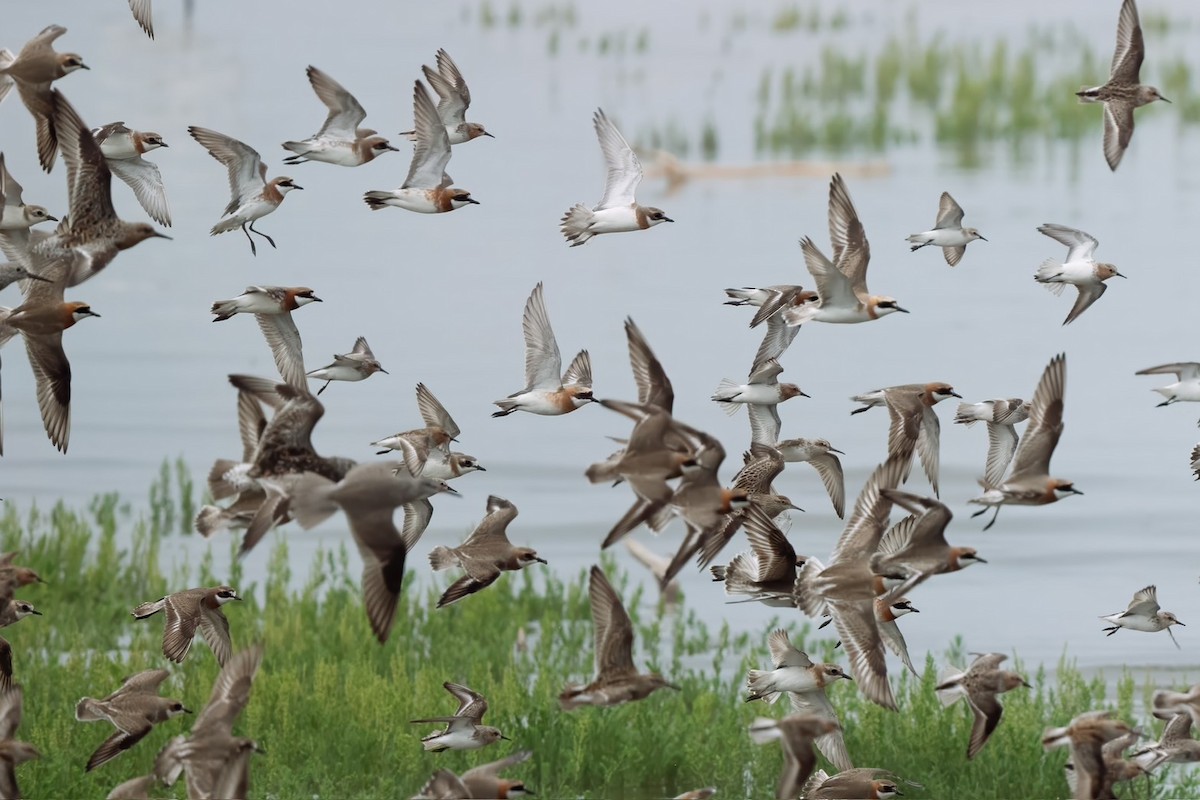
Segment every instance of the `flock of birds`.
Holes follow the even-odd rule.
[[[915,674],[897,619],[917,610],[906,596],[928,579],[986,561],[971,547],[951,546],[944,534],[953,514],[938,498],[939,402],[960,395],[940,381],[885,387],[855,396],[855,414],[880,406],[891,415],[885,458],[868,477],[828,563],[796,553],[786,535],[788,511],[797,507],[772,486],[788,462],[813,465],[839,518],[846,513],[840,452],[824,439],[781,439],[780,404],[805,392],[780,380],[782,357],[804,323],[862,324],[905,312],[896,299],[868,291],[869,242],[844,180],[835,173],[829,187],[830,258],[807,236],[800,245],[816,290],[790,285],[727,289],[728,304],[755,310],[750,325],[767,330],[744,383],[723,379],[711,398],[731,414],[746,407],[752,438],[730,486],[718,478],[727,451],[717,439],[673,417],[672,382],[632,318],[625,323],[637,402],[594,397],[589,351],[581,350],[564,369],[540,282],[524,308],[525,386],[497,402],[496,418],[518,412],[557,417],[597,403],[633,423],[620,451],[585,470],[590,482],[628,485],[633,501],[601,546],[624,541],[670,594],[675,576],[693,559],[735,598],[798,611],[836,627],[850,667],[812,662],[780,629],[769,636],[770,669],[749,671],[747,701],[790,699],[789,716],[756,719],[748,731],[754,742],[781,741],[786,758],[778,798],[887,798],[900,794],[900,778],[883,769],[854,767],[828,688],[842,678],[883,708],[897,710],[884,655],[889,649]],[[395,460],[366,462],[317,454],[310,438],[325,409],[317,396],[334,381],[355,383],[385,370],[363,337],[326,367],[307,371],[293,311],[321,299],[308,287],[250,286],[238,297],[212,303],[213,322],[253,314],[271,350],[280,378],[234,375],[242,456],[216,461],[207,480],[214,503],[201,509],[194,524],[204,536],[241,529],[243,555],[279,524],[312,528],[341,510],[362,558],[364,608],[377,641],[390,638],[409,555],[431,521],[435,495],[457,493],[448,482],[485,467],[453,448],[462,431],[425,383],[415,388],[423,425],[373,442]],[[0,49],[0,101],[14,85],[36,122],[39,164],[50,172],[60,151],[67,172],[68,214],[60,221],[41,205],[26,204],[0,153],[0,246],[10,263],[0,265],[0,285],[20,282],[25,302],[0,312],[0,344],[20,333],[36,378],[38,401],[48,438],[65,454],[70,434],[70,369],[62,332],[95,312],[84,302],[65,302],[64,292],[101,273],[121,251],[163,234],[150,224],[122,221],[111,203],[111,177],[125,181],[152,220],[172,224],[161,174],[143,155],[167,144],[161,135],[113,123],[91,130],[53,82],[87,66],[81,56],[53,48],[66,29],[52,24],[16,53]],[[118,786],[109,797],[137,798],[184,775],[191,798],[246,797],[255,741],[232,734],[264,654],[260,645],[234,652],[224,605],[241,599],[231,586],[183,590],[132,609],[136,620],[164,614],[163,656],[181,663],[199,632],[223,669],[190,735],[174,737],[158,756],[154,771]],[[1006,505],[1046,505],[1081,492],[1049,467],[1063,428],[1067,360],[1053,356],[1027,402],[1017,397],[959,404],[955,423],[987,425],[989,443],[976,516]],[[1159,691],[1153,713],[1170,721],[1160,741],[1138,749],[1139,731],[1105,711],[1089,712],[1045,733],[1045,747],[1070,746],[1069,778],[1076,798],[1112,797],[1112,787],[1170,762],[1200,761],[1200,745],[1189,732],[1200,711],[1200,684],[1185,693]],[[477,202],[445,173],[454,147],[492,134],[464,118],[472,97],[450,54],[439,49],[435,67],[422,67],[437,104],[419,79],[413,86],[412,164],[400,188],[365,192],[366,206],[442,214]],[[633,660],[634,625],[602,569],[593,566],[588,583],[594,629],[595,675],[588,684],[565,686],[558,700],[564,710],[637,701],[672,685],[662,674],[640,672]],[[601,234],[638,231],[674,220],[634,198],[643,171],[633,150],[603,110],[593,120],[608,172],[597,206],[573,205],[561,220],[561,233],[572,247]],[[519,512],[511,501],[491,496],[483,520],[459,547],[435,547],[428,557],[432,570],[461,570],[437,606],[459,603],[511,572],[547,562],[532,548],[512,544],[506,530]],[[258,151],[230,136],[194,125],[188,133],[228,170],[231,198],[212,235],[241,229],[256,254],[255,236],[276,243],[254,225],[302,186],[286,175],[270,178]],[[362,124],[367,113],[349,91],[311,65],[306,75],[329,115],[313,137],[283,143],[289,165],[314,161],[354,168],[398,148]],[[76,719],[109,722],[116,728],[85,764],[94,770],[137,744],[153,728],[189,710],[158,692],[171,673],[156,668],[137,674],[106,698],[80,700]],[[1134,0],[1123,0],[1110,80],[1078,96],[1104,105],[1104,154],[1114,170],[1131,140],[1134,108],[1164,97],[1138,80],[1145,49]],[[947,705],[964,697],[976,719],[965,755],[975,758],[1001,721],[999,694],[1029,685],[1021,675],[1000,668],[1006,656],[991,652],[941,674],[936,691]],[[1079,294],[1064,323],[1073,322],[1103,294],[1117,267],[1095,260],[1096,238],[1065,225],[1045,224],[1037,230],[1069,248],[1065,262],[1045,261],[1034,277],[1055,292],[1074,285]],[[469,686],[446,682],[458,710],[412,722],[446,725],[421,739],[425,750],[478,749],[508,737],[482,722],[488,701]],[[519,797],[533,790],[500,774],[532,756],[525,750],[459,775],[439,769],[416,796],[432,798]],[[23,706],[10,645],[0,641],[0,797],[19,797],[14,767],[39,753],[14,738]],[[964,209],[944,192],[934,228],[908,237],[913,250],[940,246],[951,267],[982,234],[962,224]],[[1162,631],[1184,623],[1158,606],[1155,586],[1147,586],[1104,630]],[[0,563],[0,628],[39,612],[13,593],[41,579],[7,555]],[[684,538],[672,559],[661,559],[625,537],[643,525],[659,533],[678,517],[685,522]],[[1200,364],[1179,362],[1138,374],[1176,373],[1179,382],[1158,390],[1168,403],[1200,400]],[[904,491],[914,460],[919,460],[933,496]],[[149,0],[129,0],[136,19],[153,38]],[[750,551],[715,563],[741,529]],[[816,770],[818,749],[839,772]],[[1200,444],[1192,464],[1200,479]],[[52,233],[33,226],[58,221]],[[708,788],[679,796],[708,797]],[[906,513],[893,525],[893,506]]]

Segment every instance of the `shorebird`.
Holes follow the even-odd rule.
[[[500,772],[525,762],[532,756],[532,750],[524,750],[513,754],[505,758],[475,767],[462,773],[461,780],[471,797],[516,798],[533,795],[532,790],[528,789],[523,781],[498,777]]]
[[[1015,453],[1011,471],[1003,482],[997,485],[981,480],[984,494],[967,502],[986,506],[971,517],[981,516],[990,507],[994,509],[993,517],[983,529],[987,530],[994,524],[1001,505],[1041,505],[1053,503],[1071,494],[1083,495],[1069,480],[1050,477],[1049,471],[1050,461],[1063,429],[1063,402],[1065,391],[1065,353],[1052,358],[1043,373],[1031,402],[1028,428]]]
[[[428,478],[415,478],[404,472],[396,472],[400,464],[393,462],[377,462],[355,466],[338,482],[314,473],[306,473],[298,479],[291,493],[290,511],[301,527],[307,530],[325,520],[340,508],[346,515],[353,538],[364,563],[362,579],[365,610],[373,632],[381,644],[387,641],[394,621],[403,579],[407,552],[415,542],[407,541],[396,528],[393,519],[394,510],[401,505],[442,492],[457,495],[456,491],[444,482]]]
[[[923,497],[893,489],[884,489],[880,492],[895,504],[907,510],[912,516],[903,520],[886,533],[869,561],[870,567],[875,574],[887,579],[900,581],[902,586],[894,591],[902,596],[934,575],[961,570],[976,563],[986,563],[971,547],[950,547],[945,538],[945,529],[953,517],[948,507],[934,498]]]
[[[1152,389],[1166,398],[1157,406],[1162,407],[1181,401],[1200,401],[1200,363],[1194,362],[1176,362],[1136,371],[1136,375],[1174,374],[1178,378],[1175,383]]]
[[[802,789],[802,796],[810,800],[842,800],[846,798],[860,798],[864,800],[887,800],[902,795],[893,774],[885,770],[869,768],[856,768],[842,771],[832,776],[827,775],[823,770],[817,770]]]
[[[907,669],[914,675],[919,677],[920,673],[915,668],[908,653],[906,641],[897,623],[898,618],[910,613],[920,613],[905,596],[892,599],[877,597],[874,602],[875,620],[881,639],[888,650],[898,657]]]
[[[317,391],[317,395],[321,394],[333,380],[355,382],[364,380],[377,372],[388,374],[375,357],[364,337],[359,336],[356,340],[350,354],[335,354],[333,363],[307,373],[307,377],[325,381],[324,385]]]
[[[1078,291],[1078,297],[1063,324],[1069,324],[1077,318],[1107,291],[1105,281],[1114,276],[1125,278],[1113,264],[1095,261],[1094,254],[1099,241],[1083,231],[1056,224],[1044,224],[1038,227],[1038,231],[1068,247],[1066,262],[1060,263],[1052,259],[1045,260],[1035,274],[1035,280],[1057,295],[1061,294],[1067,284],[1074,285]]]
[[[533,751],[524,750],[502,759],[467,770],[461,777],[444,768],[436,771],[412,800],[458,800],[462,798],[517,798],[534,795],[533,791],[528,789],[523,781],[500,778],[498,772],[529,760]]]
[[[590,571],[589,594],[594,630],[594,654],[596,673],[594,680],[585,687],[568,684],[559,695],[559,702],[562,709],[569,711],[585,705],[610,706],[644,699],[657,690],[663,688],[680,689],[655,672],[639,674],[633,662],[632,651],[634,634],[632,622],[621,601],[599,566],[593,566]]]
[[[199,632],[208,644],[220,665],[224,666],[233,652],[228,621],[221,608],[228,602],[243,600],[233,587],[222,585],[210,588],[195,588],[173,593],[154,601],[140,604],[131,612],[135,619],[146,619],[160,612],[165,612],[165,621],[162,652],[171,661],[182,664],[190,651],[195,634]]]
[[[525,305],[522,325],[525,343],[525,388],[493,403],[502,409],[492,413],[493,417],[506,416],[518,410],[541,415],[560,415],[569,413],[593,401],[591,360],[587,350],[581,350],[560,378],[561,356],[543,299],[543,285],[540,281],[534,288]]]
[[[768,635],[768,644],[774,669],[767,671],[749,670],[747,681],[749,693],[746,702],[762,699],[773,704],[784,694],[788,694],[793,714],[810,714],[829,719],[835,723],[834,728],[818,735],[816,743],[822,754],[840,769],[849,769],[853,766],[846,747],[836,712],[825,691],[840,679],[853,680],[837,664],[815,663],[804,653],[791,644],[786,631],[779,629]]]
[[[364,193],[364,201],[371,210],[380,210],[388,205],[419,213],[443,213],[452,211],[470,204],[478,204],[467,190],[453,187],[453,181],[445,170],[451,157],[451,145],[445,129],[427,91],[420,81],[415,81],[413,96],[416,143],[406,180],[398,189],[391,191],[371,190]]]
[[[255,221],[275,211],[283,201],[286,194],[294,189],[303,189],[288,176],[279,176],[267,181],[267,169],[258,152],[245,143],[207,128],[192,125],[188,129],[189,134],[228,170],[231,198],[221,217],[209,232],[211,236],[241,228],[251,245],[252,255],[256,255],[256,244],[250,235],[251,231],[263,238],[275,249],[276,245],[272,237],[253,228]]]
[[[1109,637],[1122,628],[1146,632],[1157,632],[1165,629],[1177,647],[1180,647],[1170,629],[1172,625],[1185,626],[1172,612],[1161,611],[1157,599],[1156,586],[1150,585],[1136,592],[1125,611],[1099,617],[1112,625],[1103,629]]]
[[[16,589],[36,583],[47,583],[31,568],[14,564],[16,559],[20,554],[20,550],[0,554],[0,586],[11,583]]]
[[[30,227],[43,222],[58,221],[44,206],[23,203],[23,187],[13,177],[5,165],[4,154],[0,151],[0,247],[6,255],[10,252],[7,243],[15,239],[22,252],[27,248]],[[20,259],[20,253],[7,256],[15,260]]]
[[[89,128],[62,94],[53,89],[51,93],[57,141],[66,164],[69,195],[69,224],[60,224],[53,234],[36,237],[27,257],[30,271],[44,277],[64,282],[67,287],[75,286],[99,273],[122,251],[133,247],[149,238],[171,239],[147,223],[128,223],[117,217],[111,198],[111,171]]]
[[[653,352],[641,331],[631,318],[627,316],[624,326],[627,338],[631,367],[638,392],[638,403],[658,407],[669,413],[673,411],[674,397],[673,386],[662,365]]]
[[[76,53],[58,53],[53,46],[54,41],[66,33],[67,29],[59,25],[49,25],[25,44],[14,60],[0,67],[0,98],[2,100],[14,81],[24,104],[36,121],[39,163],[47,173],[52,169],[59,146],[55,105],[50,86],[52,82],[80,69],[90,69]]]
[[[585,473],[591,483],[627,482],[636,497],[634,504],[612,528],[602,544],[602,548],[608,548],[643,523],[660,520],[665,524],[675,489],[668,481],[682,476],[685,464],[695,461],[705,451],[718,455],[717,463],[724,458],[724,451],[719,442],[710,436],[675,420],[670,413],[658,406],[636,404],[610,400],[600,400],[600,404],[634,420],[635,424],[623,449],[606,460],[591,465]]]
[[[590,209],[582,203],[572,206],[561,219],[560,230],[571,247],[583,245],[598,234],[643,230],[664,222],[674,222],[661,209],[637,204],[635,194],[643,174],[640,162],[632,149],[616,127],[600,108],[596,110],[593,119],[594,126],[606,164],[607,172],[604,194],[598,204]]]
[[[1152,700],[1152,713],[1156,718],[1170,721],[1175,715],[1183,713],[1190,714],[1194,721],[1200,721],[1200,684],[1194,684],[1185,692],[1178,692],[1170,690],[1158,690],[1154,692]]]
[[[513,546],[507,536],[507,527],[518,514],[517,508],[511,502],[496,496],[489,496],[487,503],[487,514],[462,545],[451,548],[440,546],[433,548],[429,555],[430,564],[435,572],[458,566],[466,573],[445,590],[437,604],[438,608],[452,604],[489,586],[497,580],[503,571],[516,571],[535,563],[548,564],[531,548]]]
[[[1104,130],[1103,147],[1106,160],[1112,171],[1117,168],[1131,140],[1134,127],[1134,109],[1157,100],[1169,102],[1155,87],[1140,84],[1140,70],[1145,54],[1145,47],[1135,0],[1124,0],[1118,21],[1117,38],[1109,79],[1104,85],[1091,88],[1084,87],[1076,94],[1082,103],[1104,103]]]
[[[1192,763],[1200,761],[1200,742],[1193,738],[1192,732],[1193,718],[1191,713],[1184,712],[1173,715],[1164,728],[1159,740],[1133,754],[1134,762],[1143,768],[1148,772],[1163,763]]]
[[[1080,714],[1073,718],[1067,727],[1047,728],[1043,735],[1043,746],[1046,750],[1067,746],[1071,748],[1071,760],[1075,767],[1077,782],[1075,798],[1095,798],[1103,796],[1102,791],[1107,782],[1107,774],[1102,747],[1108,742],[1131,733],[1135,730],[1123,721],[1113,719],[1111,711],[1088,711]]]
[[[285,382],[297,388],[307,390],[303,359],[303,348],[300,334],[290,313],[301,306],[322,301],[309,287],[248,286],[241,295],[230,300],[217,301],[212,304],[213,322],[224,321],[239,313],[249,313],[254,315],[269,346],[280,374]]]
[[[90,757],[85,770],[90,771],[106,763],[132,747],[149,733],[153,726],[190,711],[178,700],[162,697],[158,693],[160,686],[169,676],[168,670],[157,669],[140,672],[126,679],[119,689],[102,700],[84,697],[76,705],[75,716],[78,721],[87,722],[106,720],[115,726],[116,731],[105,740]]]
[[[711,399],[721,404],[726,414],[733,415],[742,405],[746,405],[752,430],[752,441],[772,443],[777,441],[781,425],[777,405],[794,397],[808,397],[797,384],[779,383],[777,379],[784,369],[774,357],[753,364],[746,384],[739,385],[728,379],[722,379]]]
[[[807,462],[816,470],[829,496],[836,514],[840,518],[844,517],[845,494],[843,469],[837,455],[844,455],[843,451],[836,449],[826,439],[793,438],[777,442],[775,446],[781,454],[785,462]]]
[[[724,292],[730,299],[723,304],[734,306],[748,305],[758,309],[748,326],[754,328],[781,312],[795,301],[804,291],[801,285],[774,285],[763,287],[726,288]]]
[[[36,615],[41,617],[42,613],[26,601],[18,600],[13,597],[14,590],[22,585],[14,574],[4,574],[0,580],[0,628],[10,626],[26,617]],[[13,656],[12,647],[7,639],[0,637],[0,692],[6,692],[12,687],[13,665]]]
[[[752,742],[763,744],[778,739],[783,747],[784,764],[776,794],[777,800],[788,800],[795,797],[813,773],[817,761],[814,745],[815,738],[840,730],[838,723],[830,718],[813,714],[793,714],[781,719],[756,718],[750,725],[749,732]]]
[[[979,654],[966,671],[951,670],[941,675],[936,690],[943,706],[948,706],[961,697],[965,697],[975,718],[967,750],[967,760],[973,759],[981,750],[999,725],[1004,710],[998,699],[998,695],[1021,686],[1032,688],[1022,676],[1014,672],[999,669],[999,665],[1008,657],[998,653]]]
[[[828,566],[813,558],[807,559],[795,581],[796,606],[812,618],[830,614],[848,655],[850,670],[860,691],[870,700],[889,710],[896,710],[896,702],[887,677],[885,652],[876,617],[875,601],[880,595],[889,603],[899,595],[893,590],[887,592],[869,568],[869,557],[877,551],[893,503],[881,490],[897,487],[904,465],[890,458],[876,468],[866,482],[840,538]]]
[[[755,442],[745,454],[743,467],[735,476],[729,491],[732,494],[744,493],[748,506],[742,510],[733,510],[726,514],[722,523],[704,533],[700,545],[698,564],[702,568],[709,566],[743,525],[754,509],[762,513],[755,515],[760,528],[791,510],[804,511],[788,498],[775,492],[773,485],[775,478],[783,471],[784,462],[778,450]]]
[[[306,140],[285,142],[281,145],[294,154],[284,159],[284,163],[290,165],[313,161],[317,161],[350,167],[362,165],[389,151],[397,151],[385,137],[377,135],[375,130],[359,128],[366,116],[366,112],[353,95],[327,74],[310,64],[306,70],[309,81],[318,98],[330,110],[320,130]]]
[[[60,280],[30,281],[23,304],[11,310],[0,310],[0,325],[21,333],[37,387],[38,404],[48,438],[60,452],[67,453],[70,433],[71,369],[62,344],[62,333],[84,318],[99,317],[85,302],[64,302],[64,282]]]
[[[401,432],[370,444],[386,448],[376,454],[384,454],[392,450],[400,451],[410,474],[447,481],[474,471],[487,471],[474,456],[450,450],[450,443],[456,441],[461,431],[457,424],[442,404],[422,382],[416,385],[417,406],[426,427]],[[406,507],[406,529],[409,524],[408,514],[411,508]],[[431,506],[425,511],[432,512]]]
[[[943,192],[940,199],[938,215],[933,229],[908,236],[907,241],[912,243],[911,252],[915,252],[923,247],[932,245],[941,247],[946,261],[951,268],[957,265],[965,253],[966,245],[975,240],[987,241],[976,228],[962,227],[963,209],[947,192]]]
[[[481,136],[494,137],[480,123],[469,123],[465,121],[465,114],[471,103],[470,91],[458,67],[444,49],[439,49],[436,55],[437,70],[426,65],[422,65],[422,70],[429,84],[439,97],[437,114],[445,128],[450,146],[465,143]],[[417,137],[416,131],[406,131],[399,134],[415,141]]]
[[[926,384],[912,384],[888,387],[852,397],[851,400],[865,405],[850,412],[854,415],[882,405],[887,407],[891,419],[888,438],[888,457],[905,465],[901,481],[907,480],[914,452],[918,455],[923,469],[936,496],[939,491],[938,482],[940,451],[940,422],[932,407],[950,397],[961,398],[948,383],[934,382]]]
[[[989,445],[983,480],[991,485],[997,485],[1001,482],[1017,448],[1020,438],[1014,426],[1028,419],[1032,404],[1019,398],[989,400],[973,404],[959,403],[954,422],[969,427],[980,421],[987,425]]]
[[[892,297],[871,295],[866,286],[866,274],[870,257],[870,248],[863,226],[840,174],[835,173],[830,183],[828,216],[830,235],[833,248],[833,261],[828,260],[809,236],[800,241],[806,267],[814,279],[819,302],[794,306],[783,311],[784,322],[793,327],[811,321],[851,324],[871,321],[895,312],[909,313]]]
[[[454,716],[448,716],[411,720],[411,724],[446,723],[446,729],[425,736],[421,740],[425,751],[442,752],[448,749],[461,750],[478,749],[494,743],[499,739],[508,739],[497,728],[480,724],[488,708],[487,702],[484,696],[463,685],[447,682],[442,685],[460,702]]]
[[[165,226],[171,227],[171,218],[160,171],[156,165],[142,157],[147,152],[162,147],[169,147],[160,134],[153,132],[131,130],[123,122],[117,121],[93,130],[93,135],[110,171],[130,187],[142,208],[157,222]]]
[[[249,702],[254,680],[263,658],[263,646],[259,644],[233,654],[223,666],[215,681],[207,704],[198,716],[190,734],[176,736],[160,751],[155,764],[156,777],[171,787],[182,773],[186,776],[189,797],[247,797],[249,756],[260,749],[253,740],[233,736],[233,726]]]
[[[1101,748],[1102,761],[1104,770],[1100,789],[1095,796],[1102,797],[1113,797],[1113,786],[1118,783],[1131,781],[1143,776],[1149,776],[1151,771],[1157,764],[1157,759],[1154,754],[1139,750],[1130,761],[1125,758],[1125,751],[1134,746],[1141,737],[1141,733],[1135,730],[1108,741]],[[1073,797],[1078,796],[1078,776],[1074,763],[1070,759],[1063,765],[1068,785]]]
[[[18,765],[41,758],[40,752],[32,745],[15,739],[16,732],[21,723],[23,715],[23,688],[18,684],[3,689],[0,695],[0,797],[9,798],[22,798],[14,770]]]
[[[730,596],[741,595],[769,606],[789,608],[796,607],[792,593],[799,567],[804,564],[806,557],[797,555],[793,547],[779,527],[760,509],[748,509],[742,526],[750,546],[750,552],[737,555],[727,565],[709,567],[715,582],[725,582],[725,593]]]

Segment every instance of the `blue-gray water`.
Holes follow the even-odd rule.
[[[155,152],[174,212],[173,242],[152,240],[120,256],[102,276],[69,292],[103,315],[64,334],[74,373],[70,453],[62,457],[46,441],[21,346],[5,351],[3,497],[22,508],[113,490],[140,501],[164,456],[182,455],[200,480],[213,460],[240,452],[227,373],[273,374],[271,357],[252,319],[211,324],[207,306],[252,284],[311,285],[325,301],[297,312],[311,369],[365,335],[390,375],[330,387],[314,442],[320,452],[370,460],[372,440],[419,424],[412,387],[423,380],[462,426],[461,446],[489,468],[457,482],[464,499],[441,499],[414,564],[435,544],[456,541],[482,514],[487,494],[506,496],[522,509],[509,534],[570,574],[595,561],[603,533],[631,502],[628,489],[589,485],[581,473],[628,430],[623,419],[595,406],[561,418],[490,418],[491,401],[522,386],[521,308],[535,282],[542,281],[563,356],[586,346],[593,356],[598,397],[634,395],[621,320],[635,318],[675,382],[677,416],[722,438],[731,454],[725,479],[749,437],[744,412],[729,419],[707,398],[720,378],[744,376],[759,340],[746,312],[721,305],[723,287],[809,281],[796,240],[810,234],[826,249],[827,177],[697,181],[668,196],[662,181],[647,179],[638,196],[678,221],[644,233],[609,236],[568,251],[556,223],[568,205],[598,199],[604,170],[589,117],[601,105],[631,138],[673,122],[695,141],[705,120],[717,125],[720,163],[752,164],[755,97],[762,68],[813,65],[826,42],[866,52],[900,30],[989,44],[998,35],[1020,45],[1032,24],[1076,27],[1106,63],[1118,4],[1007,2],[982,26],[976,4],[864,2],[850,5],[850,25],[835,33],[771,32],[770,20],[788,4],[577,4],[555,55],[530,3],[519,26],[482,27],[475,4],[360,0],[336,16],[328,3],[199,2],[189,30],[178,2],[155,3],[156,42],[145,38],[120,0],[9,4],[3,44],[15,48],[51,21],[69,27],[57,48],[81,53],[91,68],[57,84],[92,126],[118,120],[163,134],[171,148]],[[1102,161],[1100,108],[1080,107],[1094,134],[1072,145],[1035,141],[1032,159],[1017,165],[1003,143],[985,149],[982,167],[963,171],[924,134],[913,144],[838,157],[887,164],[879,177],[847,179],[874,250],[869,283],[913,312],[858,326],[805,326],[782,362],[811,397],[783,405],[784,436],[825,436],[846,453],[848,504],[884,452],[886,413],[850,417],[848,395],[891,384],[944,379],[970,400],[1029,395],[1051,355],[1068,353],[1067,425],[1052,466],[1087,494],[1044,509],[1006,509],[988,534],[968,515],[987,447],[985,431],[951,425],[952,404],[942,404],[942,497],[955,510],[951,541],[975,546],[990,563],[927,583],[912,599],[923,612],[902,625],[915,656],[962,633],[969,650],[1013,650],[1031,662],[1054,662],[1065,650],[1087,668],[1129,664],[1185,669],[1200,662],[1194,483],[1187,465],[1200,406],[1155,407],[1162,378],[1134,378],[1133,371],[1166,361],[1200,359],[1191,335],[1196,277],[1190,237],[1196,222],[1200,139],[1178,121],[1181,103],[1143,108],[1131,149],[1115,175]],[[315,163],[283,169],[280,142],[315,132],[325,114],[304,77],[311,62],[351,89],[385,136],[411,127],[411,83],[440,46],[454,55],[472,89],[471,114],[497,136],[455,148],[449,171],[482,204],[439,217],[365,208],[362,191],[399,186],[408,168],[406,151],[353,170]],[[253,257],[242,234],[206,235],[228,199],[225,170],[185,134],[190,124],[215,128],[256,146],[275,175],[285,171],[305,187],[259,225],[280,244]],[[1128,275],[1071,327],[1060,326],[1073,299],[1050,295],[1031,280],[1035,266],[1063,249],[1034,230],[1043,221],[1077,226],[1100,238],[1099,256]],[[35,165],[33,124],[14,94],[0,109],[0,145],[28,200],[65,212],[64,167],[44,176]],[[826,557],[841,529],[811,468],[794,464],[776,484],[809,512],[796,517],[790,535],[798,551]],[[910,255],[903,236],[930,227],[943,189],[951,191],[986,237],[952,270],[933,249]],[[1185,623],[1178,652],[1165,635],[1101,635],[1098,615],[1122,609],[1134,591],[1149,583]],[[1192,5],[1143,2],[1142,14],[1169,12],[1180,23],[1163,46],[1150,31],[1145,79],[1161,78],[1154,63],[1183,53],[1194,69],[1200,11]],[[682,576],[688,603],[741,628],[760,629],[772,614],[754,605],[725,606],[720,589],[690,567]],[[311,533],[285,529],[299,567],[318,543],[349,540],[340,516]],[[124,184],[112,192],[125,219],[146,219]],[[625,34],[626,53],[598,53],[603,33]],[[680,540],[678,523],[651,546],[665,553]],[[247,560],[250,574],[261,575],[269,553],[264,545]],[[211,546],[193,537],[182,544],[192,552]],[[917,469],[908,488],[926,489]]]

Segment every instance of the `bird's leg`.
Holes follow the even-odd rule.
[[[256,246],[247,229],[247,226],[244,222],[241,228],[246,236],[251,245],[252,251],[252,255],[256,255]]]
[[[274,240],[268,235],[259,231],[253,227],[253,220],[249,224],[249,231],[250,231],[266,239],[272,247],[277,249]]]

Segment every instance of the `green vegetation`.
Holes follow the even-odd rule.
[[[253,797],[408,797],[438,768],[460,770],[529,747],[534,759],[513,771],[544,797],[665,797],[706,784],[721,787],[723,796],[772,796],[781,762],[779,747],[751,745],[745,728],[754,716],[784,713],[786,706],[742,703],[745,669],[766,664],[765,631],[734,635],[727,623],[701,620],[693,613],[662,617],[622,574],[607,565],[638,626],[638,663],[648,663],[684,688],[682,692],[660,691],[646,701],[615,708],[559,712],[555,698],[566,682],[591,678],[591,629],[584,574],[557,577],[545,570],[526,570],[449,609],[434,610],[438,590],[425,578],[410,579],[390,644],[375,644],[361,608],[357,560],[342,547],[318,556],[302,581],[291,574],[286,533],[276,535],[266,582],[248,585],[236,564],[230,574],[214,574],[212,557],[188,566],[175,552],[191,485],[178,469],[163,469],[146,516],[136,516],[113,495],[100,496],[84,511],[5,508],[0,524],[0,547],[14,549],[49,582],[20,592],[45,613],[3,631],[14,647],[16,676],[26,689],[26,716],[18,737],[39,747],[45,757],[17,769],[24,792],[33,797],[99,797],[125,778],[148,772],[158,747],[190,725],[191,717],[162,724],[126,755],[88,775],[82,764],[112,728],[73,720],[77,698],[107,694],[135,670],[169,665],[173,675],[164,690],[197,710],[204,705],[217,670],[210,651],[199,641],[183,666],[170,665],[160,656],[162,621],[136,622],[127,613],[135,603],[186,587],[228,581],[249,598],[228,609],[236,649],[261,640],[267,653],[239,732],[256,738],[268,752],[255,759]],[[933,692],[936,671],[931,658],[923,678],[900,677],[897,692],[903,713],[890,713],[862,701],[845,681],[831,695],[843,719],[849,751],[859,764],[892,769],[926,788],[905,790],[906,797],[1065,797],[1061,767],[1066,754],[1041,752],[1041,730],[1086,709],[1110,704],[1128,719],[1134,707],[1135,681],[1123,675],[1115,697],[1107,697],[1103,678],[1086,679],[1065,661],[1050,680],[1042,669],[1030,677],[1036,689],[1007,694],[1005,721],[974,763],[964,757],[971,722],[965,707],[942,709]],[[513,739],[479,753],[423,753],[418,739],[434,727],[409,725],[408,719],[451,712],[454,700],[440,687],[446,679],[465,683],[487,695],[491,707],[485,719]],[[1168,792],[1159,778],[1153,796],[1196,796],[1195,785],[1173,784]],[[808,644],[822,659],[845,661],[826,638]],[[803,648],[810,628],[789,616],[794,641]],[[528,631],[528,652],[516,650],[517,631]]]

